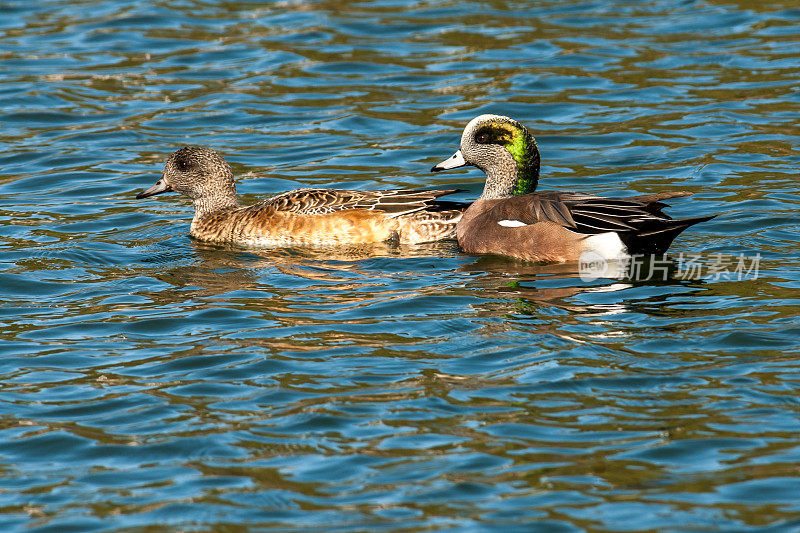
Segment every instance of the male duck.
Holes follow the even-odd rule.
[[[506,116],[483,114],[471,120],[464,129],[458,151],[451,157],[433,167],[432,172],[472,165],[484,171],[487,177],[482,195],[467,209],[457,225],[457,237],[460,247],[466,252],[504,255],[532,261],[553,262],[577,261],[584,252],[593,252],[607,259],[620,259],[639,254],[664,254],[675,237],[689,226],[714,218],[709,216],[675,220],[664,214],[662,200],[688,196],[693,193],[681,191],[629,197],[611,198],[566,191],[551,191],[534,193],[539,179],[540,156],[536,142],[525,126]]]
[[[455,226],[468,204],[436,200],[441,196],[453,193],[456,189],[427,191],[416,190],[355,191],[351,190],[305,188],[287,192],[246,207],[239,206],[232,170],[223,157],[212,149],[196,146],[187,146],[176,151],[168,158],[161,178],[153,186],[136,195],[137,200],[172,190],[194,200],[195,212],[190,229],[191,236],[203,241],[261,246],[281,246],[370,243],[391,240],[402,243],[419,243],[455,237]]]

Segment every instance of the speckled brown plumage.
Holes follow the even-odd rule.
[[[422,191],[416,190],[359,191],[335,189],[300,189],[281,194],[250,206],[239,207],[232,171],[221,155],[208,148],[193,146],[179,149],[168,158],[162,177],[155,185],[136,196],[142,198],[170,191],[178,192],[194,199],[195,211],[190,230],[191,236],[203,241],[261,246],[318,245],[366,243],[394,240],[401,243],[420,243],[455,237],[455,227],[467,204],[437,200],[442,196],[455,192],[451,190]]]

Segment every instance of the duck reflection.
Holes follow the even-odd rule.
[[[667,257],[648,258],[633,268],[630,262],[609,263],[605,270],[588,279],[577,263],[546,264],[525,262],[500,256],[481,256],[471,263],[462,266],[460,271],[475,274],[464,287],[464,292],[484,298],[475,308],[478,315],[488,318],[504,315],[510,320],[486,322],[486,333],[520,329],[520,320],[531,319],[532,333],[553,335],[568,341],[581,342],[580,336],[564,331],[572,326],[585,326],[588,318],[595,327],[605,325],[602,336],[608,338],[626,335],[619,328],[615,315],[646,311],[648,315],[671,312],[653,306],[654,300],[660,301],[668,297],[662,290],[646,298],[629,296],[625,293],[638,287],[668,286],[685,287],[686,281],[675,276],[678,267],[675,261]]]
[[[372,300],[392,294],[408,294],[408,289],[399,289],[393,286],[392,279],[408,280],[412,276],[440,279],[438,267],[443,260],[456,261],[459,254],[455,240],[409,245],[388,242],[329,247],[253,248],[210,244],[192,240],[191,245],[196,261],[192,264],[183,264],[166,269],[154,276],[173,286],[184,288],[197,295],[207,297],[241,291],[256,291],[272,293],[271,300],[276,296],[292,298],[318,296],[320,300],[329,299],[333,293],[361,300]],[[443,291],[448,288],[431,280],[430,285],[420,282],[424,291]],[[395,258],[404,262],[384,261]],[[449,264],[446,270],[454,270]]]
[[[327,247],[304,247],[265,249],[215,245],[194,241],[190,244],[197,260],[194,264],[177,266],[164,271],[157,277],[171,285],[183,288],[183,298],[189,295],[217,300],[223,296],[228,303],[239,299],[244,306],[285,315],[291,313],[295,322],[319,323],[343,318],[332,311],[362,311],[357,320],[362,319],[373,306],[386,304],[407,305],[401,313],[411,315],[431,314],[419,298],[427,296],[464,296],[461,304],[456,300],[455,308],[472,309],[480,317],[523,315],[540,317],[560,310],[574,319],[614,315],[630,311],[630,300],[621,296],[624,291],[641,284],[677,284],[683,281],[668,276],[663,280],[654,280],[642,275],[648,271],[640,268],[638,278],[624,265],[612,266],[596,279],[584,280],[577,263],[546,264],[526,262],[499,256],[480,256],[471,258],[462,254],[454,241],[442,241],[421,245],[401,245],[394,243],[382,243]],[[615,292],[621,293],[618,298],[588,296]],[[559,324],[572,320],[561,316]],[[676,263],[670,262],[670,269],[674,271]]]

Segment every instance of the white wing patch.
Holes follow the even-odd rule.
[[[498,221],[499,226],[508,227],[519,227],[525,226],[529,225],[525,223],[517,220],[502,220]]]

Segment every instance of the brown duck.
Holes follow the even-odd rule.
[[[206,147],[188,146],[175,151],[167,160],[161,178],[151,187],[138,194],[137,200],[173,190],[194,200],[195,212],[190,229],[191,236],[202,241],[259,246],[323,245],[370,243],[391,240],[402,243],[420,243],[455,237],[455,226],[468,204],[438,200],[442,196],[452,193],[457,190],[401,190],[365,191],[307,188],[284,193],[249,206],[240,206],[231,168],[221,155]]]
[[[468,253],[499,254],[532,261],[553,262],[578,261],[583,253],[591,252],[607,259],[623,259],[633,255],[665,253],[675,237],[691,225],[711,219],[716,215],[676,220],[661,212],[667,205],[661,202],[672,198],[690,196],[690,192],[680,191],[628,197],[612,198],[562,191],[535,192],[539,178],[540,156],[536,142],[525,126],[506,116],[486,114],[476,117],[467,124],[461,137],[460,148],[453,156],[433,167],[432,172],[472,165],[487,174],[483,194],[467,209],[457,225],[457,237],[460,247]]]

